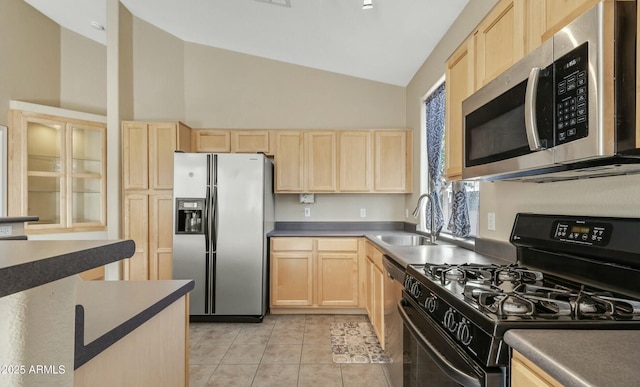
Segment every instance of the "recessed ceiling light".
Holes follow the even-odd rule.
[[[105,31],[105,27],[101,24],[95,21],[91,21],[90,23],[91,27],[92,27],[97,30],[101,31]]]
[[[363,9],[372,9],[373,7],[373,5],[372,0],[364,0],[363,5]]]
[[[285,7],[291,8],[291,0],[256,0],[254,1],[262,2],[274,5],[277,5]]]

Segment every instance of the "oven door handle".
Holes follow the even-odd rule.
[[[470,375],[463,371],[457,368],[436,349],[432,345],[420,332],[405,311],[402,305],[402,301],[399,302],[398,308],[402,318],[406,325],[413,335],[417,337],[421,346],[431,357],[438,366],[455,381],[467,387],[482,387],[481,381],[477,377]]]

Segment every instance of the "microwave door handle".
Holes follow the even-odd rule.
[[[536,97],[541,69],[537,67],[531,69],[528,79],[525,94],[525,128],[529,147],[531,151],[539,151],[544,149],[541,143],[538,130],[536,118]]]

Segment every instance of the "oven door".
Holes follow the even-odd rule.
[[[403,386],[460,386],[475,387],[502,386],[506,385],[505,370],[498,368],[485,368],[475,362],[458,347],[426,314],[422,313],[414,302],[409,297],[404,297],[397,306],[403,321],[403,345],[404,353]]]

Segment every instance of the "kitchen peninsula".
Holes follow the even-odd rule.
[[[42,241],[9,240],[0,242],[0,310],[2,314],[0,340],[0,386],[45,385],[49,386],[150,385],[184,385],[186,381],[187,315],[185,298],[194,285],[192,281],[123,282],[117,281],[83,281],[77,274],[90,269],[131,257],[134,251],[134,241]],[[142,360],[136,362],[134,356]]]

